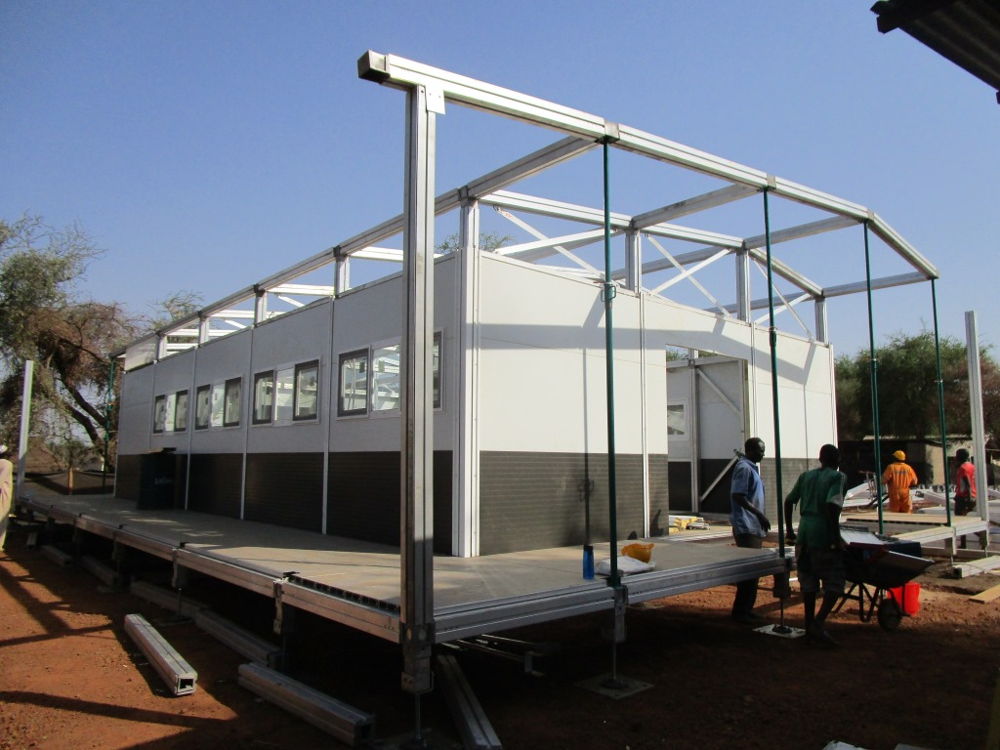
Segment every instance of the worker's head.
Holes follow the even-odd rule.
[[[765,445],[762,439],[758,437],[753,437],[746,440],[744,447],[744,452],[747,458],[755,463],[759,463],[765,454]]]
[[[901,450],[897,450],[892,454],[895,459],[902,462],[906,460],[906,456],[905,452]]]
[[[967,449],[961,448],[956,451],[955,458],[959,463],[963,463],[969,460],[970,455]]]
[[[826,444],[821,447],[819,455],[819,461],[823,467],[835,469],[839,467],[840,457],[840,450],[834,445],[830,444]]]

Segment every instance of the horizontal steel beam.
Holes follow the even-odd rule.
[[[923,256],[895,230],[876,214],[872,214],[872,221],[868,224],[875,234],[925,276],[926,280],[937,279],[940,275],[935,265]]]
[[[292,582],[285,581],[280,584],[279,589],[282,606],[289,605],[393,642],[399,643],[399,619],[397,614],[337,597],[330,593],[320,591]]]
[[[604,210],[576,204],[503,190],[495,192],[480,199],[482,204],[540,215],[602,226],[604,225]],[[631,222],[631,217],[625,214],[612,212],[610,219],[612,228],[627,230]]]
[[[194,693],[196,689],[197,673],[191,666],[151,624],[140,614],[129,614],[125,616],[124,627],[126,633],[146,656],[150,663],[161,677],[174,696],[180,696]]]
[[[242,664],[238,671],[238,684],[266,700],[282,708],[352,747],[361,746],[373,738],[375,720],[373,716],[276,671],[257,664]]]
[[[726,204],[746,197],[757,192],[757,189],[746,185],[736,184],[667,205],[657,209],[637,215],[633,218],[632,225],[634,229],[642,229],[649,226]]]
[[[770,233],[770,240],[772,245],[808,237],[827,232],[855,226],[860,223],[854,218],[839,216],[829,218],[774,231]],[[767,238],[764,234],[746,238],[744,242],[748,248],[761,248],[766,247]]]
[[[929,278],[921,272],[912,272],[910,273],[871,279],[871,286],[872,290],[924,282]],[[823,288],[822,297],[830,298],[863,292],[867,291],[867,283],[862,281]]]
[[[274,583],[275,579],[273,575],[263,572],[225,562],[179,547],[175,552],[174,560],[176,565],[202,573],[269,597],[273,596]]]

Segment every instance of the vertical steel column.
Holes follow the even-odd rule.
[[[612,302],[616,295],[616,288],[611,276],[611,234],[609,168],[609,143],[606,137],[603,142],[604,239],[605,276],[603,290],[605,313],[607,419],[607,436],[610,549],[611,574],[608,583],[616,589],[620,587],[620,579],[617,562],[616,452],[615,443],[614,376],[614,359],[613,309]]]
[[[944,392],[940,350],[938,316],[935,279],[931,279],[932,305],[933,316],[936,364],[936,381],[938,394],[939,419],[941,434],[944,478],[943,478],[947,524],[950,526],[952,522],[952,511],[950,502],[949,473],[947,442],[947,426],[944,399]]]
[[[775,323],[773,273],[768,194],[769,190],[765,187],[763,195],[769,314],[769,337],[772,391],[772,406],[776,476],[776,501],[779,543],[779,555],[783,560],[785,556],[785,534],[782,508],[783,498],[781,455],[780,416],[777,358],[777,337]]]
[[[739,320],[746,322],[751,320],[751,282],[749,268],[749,254],[744,244],[734,255],[734,259],[736,271],[736,313]]]
[[[975,461],[975,472],[977,488],[976,508],[978,515],[986,521],[986,528],[983,548],[987,549],[989,541],[989,492],[987,480],[984,420],[984,414],[982,398],[982,383],[977,323],[975,310],[965,312],[970,413]]]
[[[401,464],[401,634],[404,662],[402,688],[418,696],[432,689],[431,652],[433,641],[433,426],[432,363],[434,268],[433,261],[435,149],[435,117],[428,100],[444,104],[440,92],[435,95],[421,85],[407,89],[403,280],[404,308],[402,345]],[[418,697],[416,731],[420,732],[419,701]]]
[[[884,533],[884,522],[881,498],[881,457],[878,388],[878,360],[875,346],[871,280],[869,238],[869,223],[867,219],[863,224],[867,300],[870,352],[870,384],[872,399],[872,411],[874,442],[874,449],[875,486],[876,492],[875,501],[878,515],[879,533]]]
[[[814,300],[815,328],[815,336],[816,340],[822,343],[829,343],[828,330],[827,299],[820,297]]]
[[[627,247],[625,266],[626,272],[626,278],[625,285],[627,289],[638,292],[640,288],[642,271],[641,270],[641,233],[636,230],[631,230],[626,233]]]
[[[25,360],[24,368],[18,450],[18,458],[15,488],[15,499],[19,498],[23,487],[25,472],[25,460],[28,449],[28,441],[30,429],[30,417],[32,397],[34,364],[33,360]]]

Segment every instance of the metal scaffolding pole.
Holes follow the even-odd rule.
[[[872,414],[874,439],[875,499],[878,517],[879,533],[884,533],[884,525],[883,510],[881,500],[881,458],[878,389],[878,361],[875,346],[873,318],[871,274],[870,267],[869,232],[869,224],[867,220],[863,223],[865,260],[867,304],[870,351],[870,384],[872,399]]]
[[[944,392],[940,348],[936,288],[936,280],[931,278],[932,305],[934,328],[936,366],[936,381],[938,394],[939,420],[940,425],[944,476],[943,480],[945,500],[945,506],[947,523],[950,527],[952,521],[952,512],[950,500],[948,454],[947,447],[947,426],[944,399]]]
[[[615,443],[614,375],[613,301],[616,295],[616,288],[611,276],[611,237],[609,171],[609,146],[606,138],[603,144],[603,161],[604,233],[605,278],[603,288],[605,315],[607,422],[608,488],[609,496],[609,515],[611,570],[609,584],[616,589],[620,587],[620,577],[617,564],[616,454]]]
[[[443,98],[420,84],[407,89],[403,288],[404,304],[402,348],[401,461],[401,597],[400,618],[404,665],[401,687],[415,695],[416,741],[421,742],[420,695],[432,689],[431,653],[434,635],[433,576],[433,479],[432,470],[433,428],[432,363],[434,268],[433,263],[435,144],[435,112],[443,112]]]
[[[986,522],[983,540],[983,550],[987,549],[989,544],[989,494],[985,445],[984,413],[982,398],[982,383],[977,322],[975,311],[966,311],[965,316],[966,330],[970,411],[977,490],[977,513]]]
[[[22,396],[18,452],[15,488],[15,499],[20,497],[23,487],[25,473],[26,455],[28,448],[28,443],[30,427],[30,416],[32,396],[34,364],[33,360],[25,360]]]
[[[764,189],[763,195],[766,259],[768,291],[769,321],[769,338],[772,393],[772,405],[776,478],[776,500],[779,542],[779,557],[785,559],[785,534],[782,507],[783,497],[781,457],[780,417],[777,360],[777,337],[775,324],[774,295],[768,189]]]

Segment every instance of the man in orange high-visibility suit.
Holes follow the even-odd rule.
[[[882,478],[887,485],[889,496],[889,508],[890,512],[912,513],[912,505],[910,497],[910,488],[917,484],[918,479],[914,471],[905,461],[906,457],[904,451],[898,450],[892,454],[896,460],[887,467]]]

